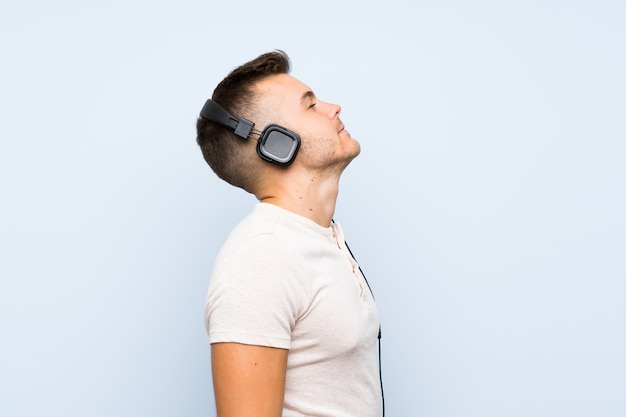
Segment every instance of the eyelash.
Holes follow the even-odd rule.
[[[314,108],[315,107],[317,103],[312,103],[309,107],[309,109]]]

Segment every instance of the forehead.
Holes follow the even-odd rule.
[[[256,85],[256,89],[264,99],[277,100],[295,101],[299,102],[305,94],[311,90],[307,85],[289,74],[276,74],[267,77],[260,81]]]

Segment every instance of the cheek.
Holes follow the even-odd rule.
[[[326,135],[307,135],[300,138],[302,139],[301,146],[305,152],[312,154],[319,155],[329,155],[333,153],[336,149],[336,142],[332,139],[331,139]]]

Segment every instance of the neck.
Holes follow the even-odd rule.
[[[286,175],[279,175],[279,178],[272,178],[272,181],[267,181],[267,186],[261,187],[261,191],[256,194],[259,201],[276,205],[280,207],[310,219],[323,227],[329,227],[333,218],[338,192],[339,176],[326,176],[311,174],[305,176],[297,177]]]

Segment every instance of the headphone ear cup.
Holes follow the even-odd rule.
[[[257,153],[263,159],[272,163],[283,166],[287,166],[291,164],[295,158],[300,146],[301,140],[298,134],[290,130],[278,125],[270,124],[264,130],[261,135],[257,144]]]

